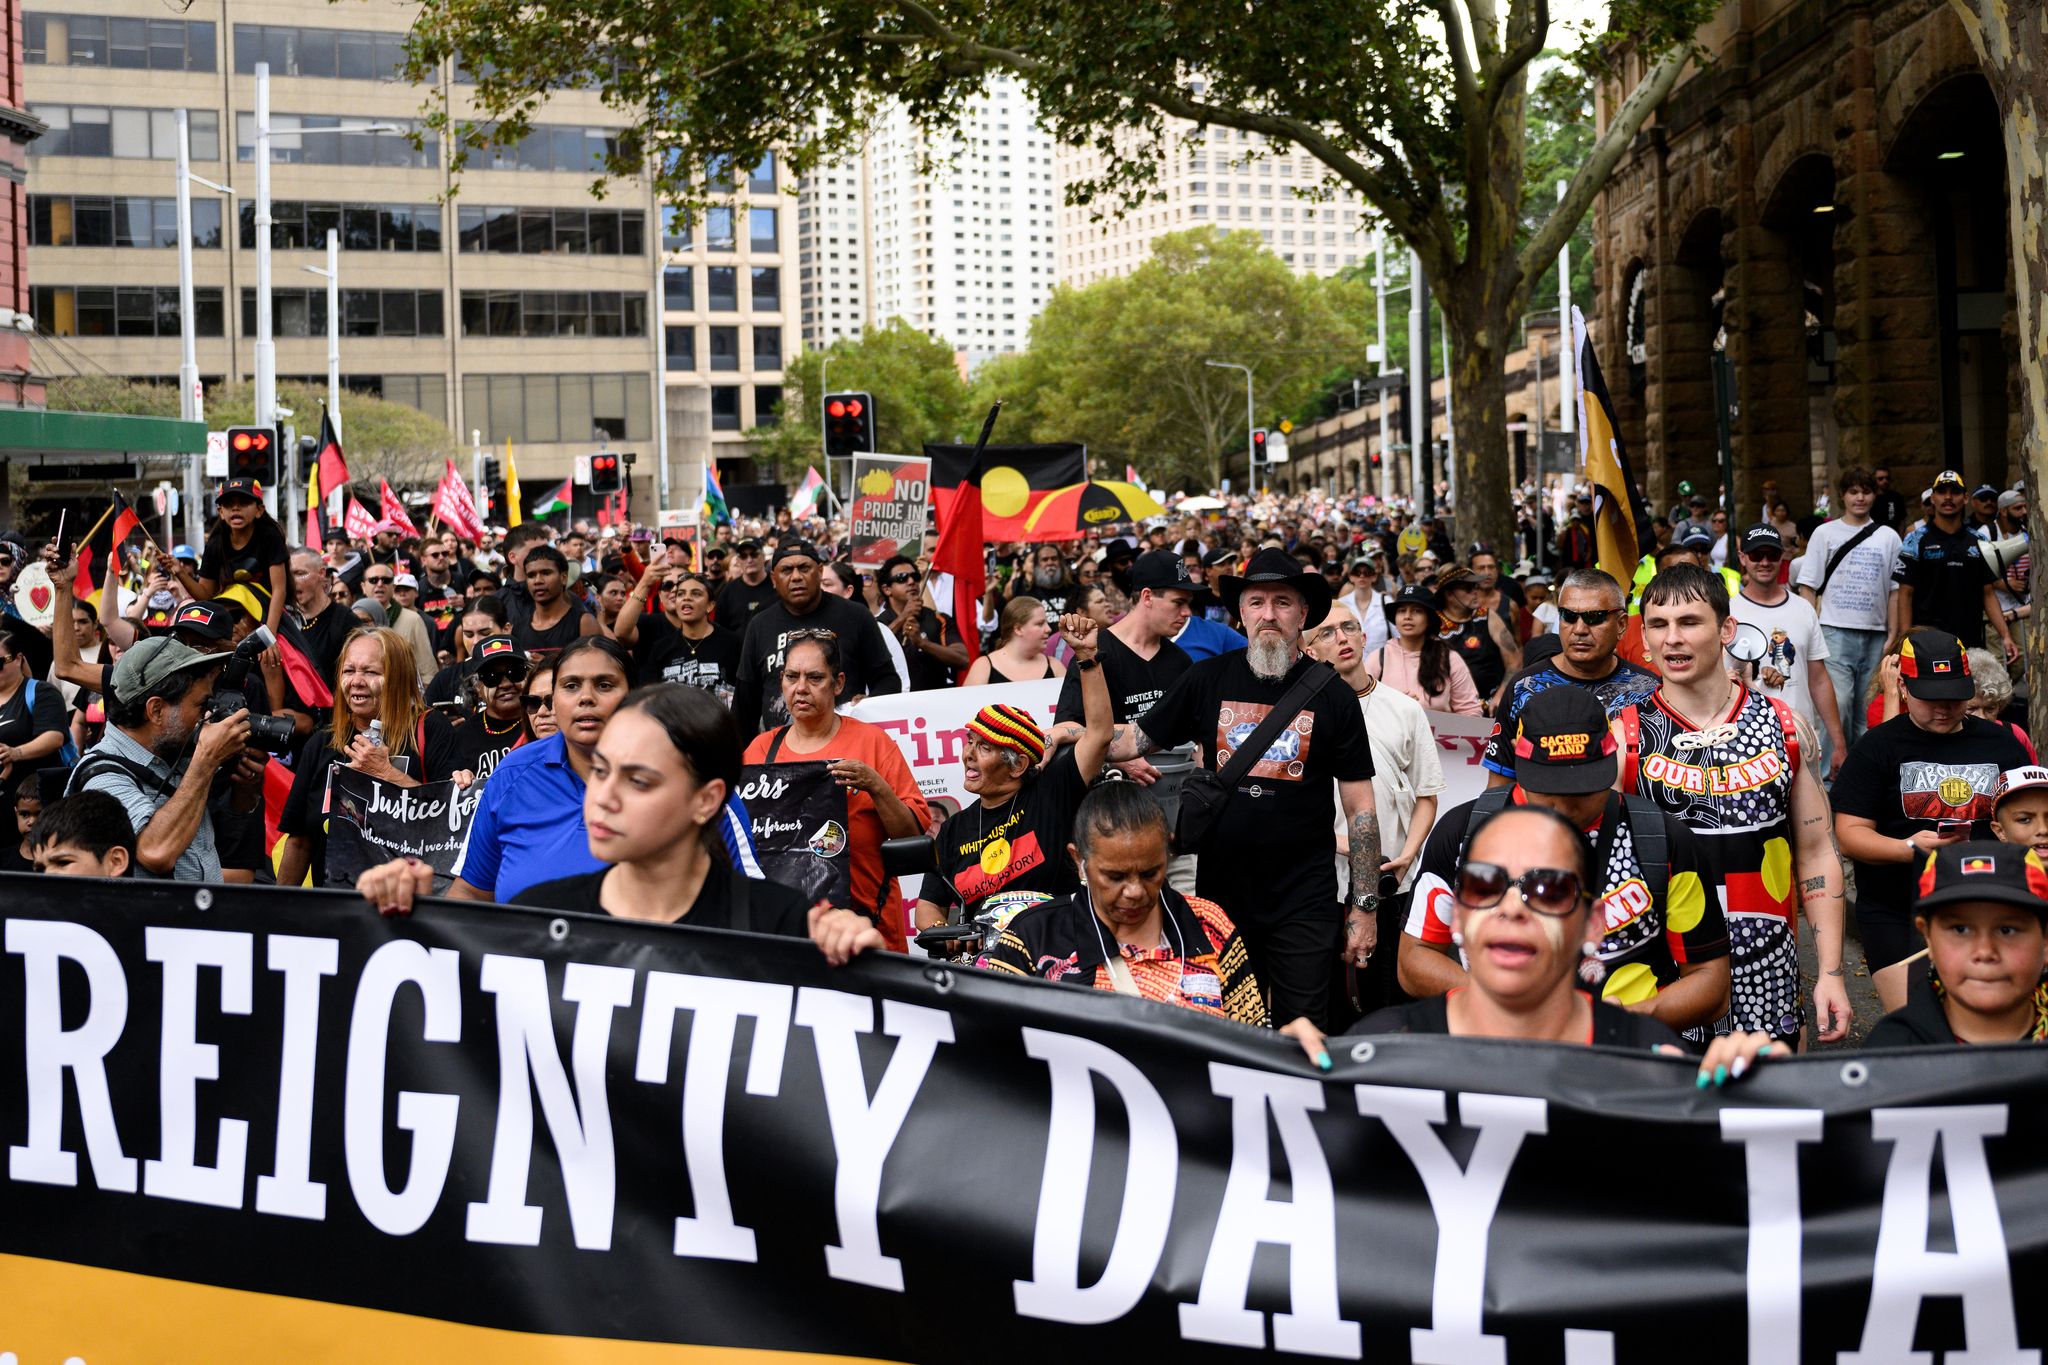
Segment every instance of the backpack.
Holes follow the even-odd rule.
[[[64,739],[57,754],[60,766],[75,766],[79,761],[80,753],[67,725],[64,733]],[[37,692],[37,680],[31,678],[26,681],[24,696],[32,724]]]
[[[1663,811],[1646,797],[1620,792],[1625,817],[1641,875],[1654,904],[1661,908],[1666,904],[1670,867],[1669,841]],[[1486,789],[1476,801],[1458,852],[1458,862],[1463,863],[1471,829],[1506,807],[1514,787],[1508,785]],[[1604,876],[1604,869],[1595,868],[1596,879]]]

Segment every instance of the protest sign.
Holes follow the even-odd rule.
[[[749,815],[754,848],[768,879],[798,889],[813,903],[822,899],[837,907],[851,905],[851,856],[848,846],[848,798],[845,789],[832,779],[827,761],[798,761],[743,766],[739,796]]]
[[[853,462],[853,496],[848,508],[851,561],[856,569],[873,571],[899,552],[915,557],[922,545],[930,502],[930,458],[890,455],[857,455]]]
[[[434,867],[434,890],[445,890],[483,791],[481,780],[461,790],[450,780],[406,788],[387,783],[337,763],[330,768],[326,800],[326,875],[329,886],[353,886],[359,873],[399,857],[414,857]]]
[[[1695,1089],[1693,1060],[1582,1046],[1399,1035],[1332,1039],[1326,1074],[1290,1038],[1123,995],[872,953],[835,969],[810,942],[438,900],[385,920],[350,893],[0,875],[0,1127],[13,1147],[0,1178],[0,1345],[26,1362],[475,1360],[764,1362],[769,1352],[907,1362],[1362,1360],[1608,1362],[2034,1361],[2048,1332],[2048,1301],[2023,1290],[2048,1268],[2048,1077],[2033,1046],[1947,1047],[1769,1061],[1724,1088]]]
[[[687,567],[693,571],[701,570],[700,522],[698,509],[662,509],[658,515],[658,532],[663,543],[679,542],[688,548],[680,551],[672,549],[668,552],[670,566]]]

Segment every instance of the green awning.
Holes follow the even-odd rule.
[[[12,457],[41,453],[71,460],[92,452],[113,457],[204,454],[207,442],[206,424],[171,418],[11,408],[0,408],[0,451]]]

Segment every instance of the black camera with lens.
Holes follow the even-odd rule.
[[[207,720],[219,720],[249,707],[246,684],[249,671],[263,651],[275,644],[275,635],[265,626],[259,625],[233,651],[208,701]],[[248,716],[250,746],[274,754],[288,753],[293,749],[296,739],[294,724],[289,719],[270,715],[252,714]]]

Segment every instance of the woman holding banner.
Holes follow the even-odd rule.
[[[780,686],[791,723],[756,736],[743,755],[746,765],[825,761],[835,782],[846,790],[852,904],[863,915],[880,910],[880,931],[887,947],[900,953],[907,950],[899,885],[892,879],[884,887],[881,848],[884,839],[924,835],[930,824],[930,810],[896,742],[879,726],[835,713],[835,701],[844,683],[837,637],[827,630],[794,631],[785,650]]]
[[[277,873],[279,886],[299,886],[311,870],[315,886],[326,886],[326,792],[330,768],[339,763],[392,786],[407,787],[458,777],[461,744],[452,720],[422,702],[413,649],[399,633],[379,626],[353,630],[343,646],[333,685],[335,704],[330,727],[315,731],[302,746],[294,766],[292,786],[277,825],[284,839]]]

